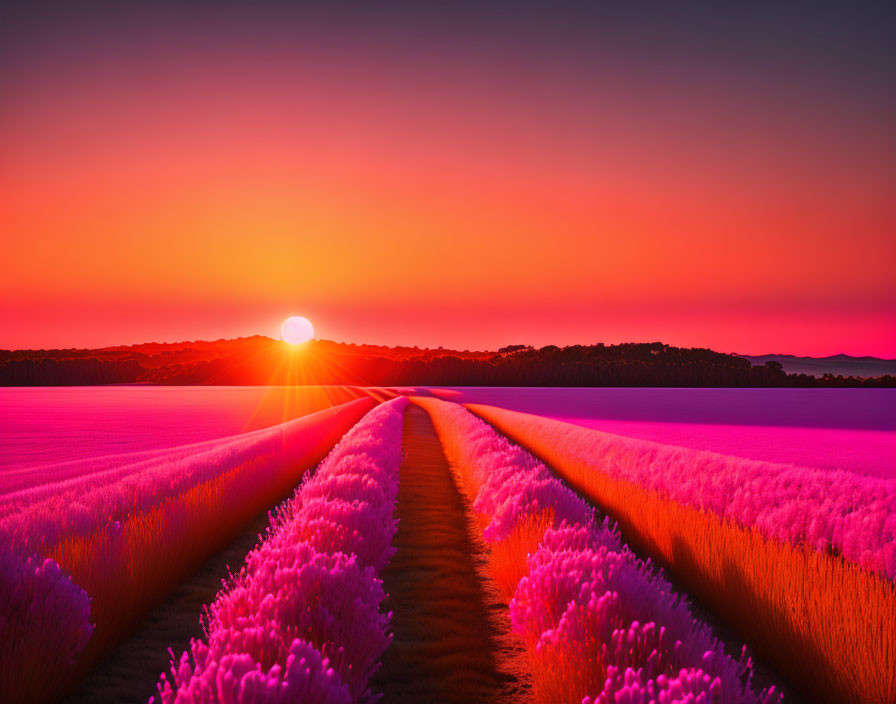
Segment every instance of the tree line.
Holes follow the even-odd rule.
[[[737,387],[896,387],[896,376],[869,378],[787,374],[776,361],[757,367],[741,357],[699,348],[680,348],[658,343],[636,343],[533,347],[524,345],[510,345],[493,352],[480,352],[386,347],[314,341],[296,350],[269,338],[258,337],[205,343],[185,343],[96,350],[40,350],[0,351],[0,386],[86,385],[136,383],[186,385],[344,384],[382,386],[570,386]]]

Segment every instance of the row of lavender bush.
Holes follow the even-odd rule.
[[[9,514],[0,522],[0,701],[48,701],[58,696],[84,668],[85,646],[91,659],[122,636],[146,607],[166,595],[189,568],[224,545],[251,518],[288,494],[305,468],[312,466],[376,403],[371,399],[362,399],[257,432],[165,452],[157,462],[142,462],[137,468],[84,476],[75,482],[61,482],[56,497],[39,490],[34,502],[26,491],[1,499]]]
[[[158,688],[162,704],[275,702],[342,703],[372,698],[367,684],[392,636],[387,629],[391,615],[379,611],[384,595],[378,574],[394,552],[391,543],[397,526],[393,515],[398,486],[402,423],[406,399],[398,398],[371,410],[335,447],[311,478],[305,481],[277,514],[265,539],[249,554],[239,574],[210,607],[206,624],[207,641],[192,640],[190,650],[172,665],[170,678],[163,675]]]
[[[484,530],[485,543],[493,549],[539,515],[552,517],[534,553],[528,556],[525,575],[518,583],[509,604],[512,627],[522,637],[531,660],[536,696],[540,701],[562,701],[607,704],[611,702],[705,702],[722,703],[773,702],[779,699],[773,690],[754,695],[750,687],[750,662],[736,662],[726,655],[708,626],[694,618],[686,604],[648,562],[641,561],[620,541],[617,530],[605,520],[598,524],[586,503],[554,477],[544,465],[457,404],[423,398],[420,403],[429,409],[452,464],[464,475]]]
[[[890,580],[896,580],[896,479],[866,476],[850,471],[812,468],[742,458],[615,435],[547,418],[485,406],[469,405],[476,412],[498,412],[524,435],[549,433],[553,444],[590,466],[599,465],[600,469],[616,479],[623,479],[659,493],[679,503],[710,512],[748,528],[754,528],[768,538],[836,554]]]
[[[81,461],[98,463],[97,471],[85,472],[74,478],[54,477],[40,485],[0,496],[0,540],[15,548],[25,547],[39,552],[42,545],[51,545],[63,538],[90,533],[100,525],[109,525],[145,510],[196,485],[219,476],[223,470],[250,462],[258,463],[260,472],[292,463],[306,452],[305,425],[301,419],[236,436],[155,451],[136,461],[109,469],[102,466],[109,458]],[[368,399],[361,399],[349,403],[362,407],[372,402]],[[333,413],[331,409],[321,414]]]

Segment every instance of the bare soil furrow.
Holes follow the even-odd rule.
[[[257,545],[259,534],[265,531],[269,524],[268,513],[257,517],[236,540],[204,563],[191,575],[183,581],[165,601],[146,615],[134,633],[122,642],[82,680],[77,690],[63,700],[63,704],[145,704],[150,696],[156,694],[156,684],[161,673],[169,670],[169,647],[177,657],[189,647],[190,638],[203,636],[199,618],[206,605],[212,602],[231,570],[235,573],[239,571],[247,554]]]
[[[405,456],[401,467],[396,515],[400,522],[393,544],[398,550],[381,576],[388,596],[385,607],[393,612],[394,641],[382,659],[382,667],[375,679],[373,690],[383,692],[385,703],[485,703],[518,701],[526,696],[524,678],[515,670],[517,654],[512,640],[508,637],[506,609],[500,608],[483,575],[483,552],[470,523],[471,515],[458,489],[429,416],[415,405],[406,411],[403,442]]]

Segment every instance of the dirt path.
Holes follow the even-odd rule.
[[[523,700],[526,688],[516,667],[519,657],[508,638],[506,609],[497,604],[482,577],[481,550],[468,523],[470,515],[459,492],[428,414],[412,404],[405,414],[403,441],[405,457],[401,466],[396,514],[400,521],[393,544],[398,550],[382,575],[388,598],[384,607],[393,612],[394,639],[373,682],[374,691],[382,692],[384,704],[508,702]]]
[[[169,647],[179,656],[188,647],[190,638],[203,636],[199,621],[204,606],[212,601],[228,575],[228,565],[234,572],[238,572],[247,554],[257,544],[258,536],[269,524],[268,515],[260,516],[230,545],[205,562],[199,569],[181,583],[165,602],[146,615],[134,634],[115,647],[107,658],[101,662],[81,681],[77,690],[63,700],[63,704],[145,704],[150,696],[157,694],[156,687],[160,674],[169,671]]]

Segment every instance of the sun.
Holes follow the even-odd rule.
[[[284,341],[290,344],[297,345],[308,341],[314,338],[314,330],[312,324],[307,318],[300,316],[292,316],[283,321],[281,328],[281,336]]]

